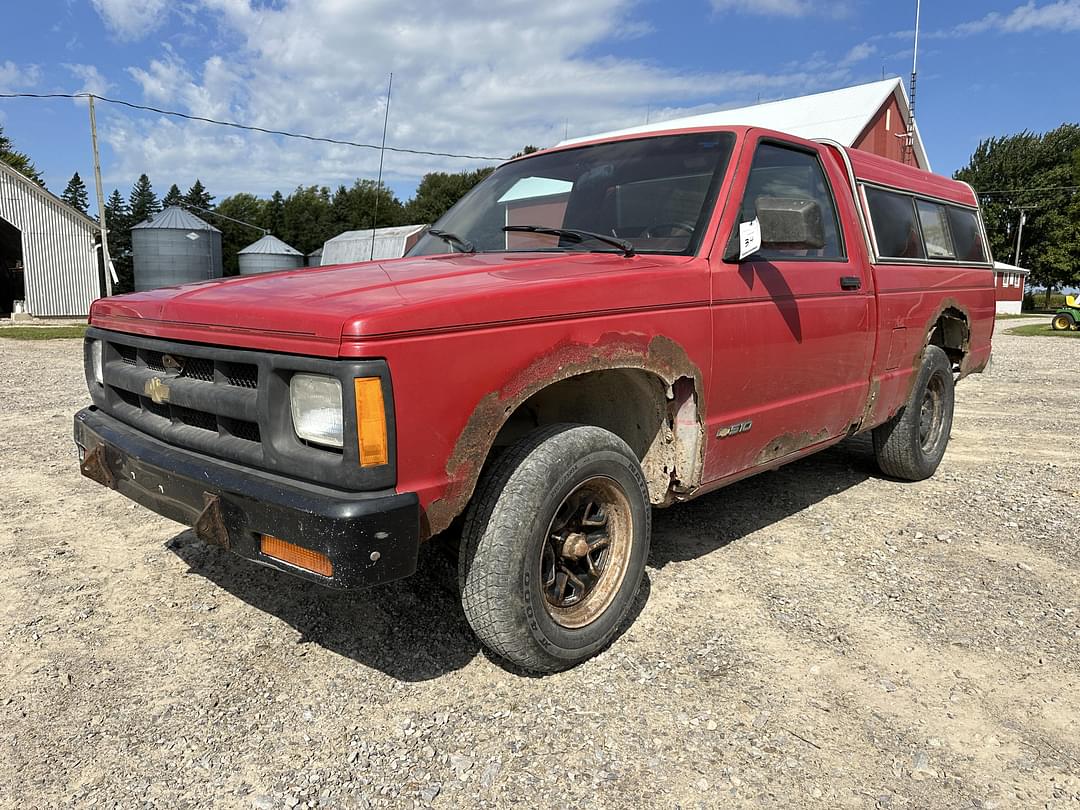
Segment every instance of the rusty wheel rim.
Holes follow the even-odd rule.
[[[919,433],[920,444],[924,452],[931,453],[940,439],[944,424],[944,383],[940,376],[935,374],[928,382],[920,408]]]
[[[566,496],[555,513],[547,531],[540,561],[540,584],[548,614],[559,625],[572,629],[584,627],[602,615],[615,598],[625,577],[631,555],[633,524],[629,500],[617,482],[606,476],[595,476],[584,481]]]

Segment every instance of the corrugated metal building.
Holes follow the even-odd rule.
[[[400,258],[417,242],[428,225],[412,225],[350,231],[345,232],[326,241],[322,249],[321,266],[367,261],[371,260]],[[374,237],[374,255],[372,255],[372,241]]]
[[[0,315],[11,313],[14,300],[25,300],[28,313],[39,317],[84,316],[88,314],[91,302],[101,295],[101,276],[96,223],[12,168],[0,161]]]
[[[911,146],[908,150],[910,107],[903,81],[897,77],[820,93],[648,124],[591,136],[566,140],[562,144],[583,142],[594,138],[652,132],[660,130],[733,125],[759,126],[793,134],[808,139],[830,139],[842,144],[930,170],[931,166],[917,126],[910,136]]]

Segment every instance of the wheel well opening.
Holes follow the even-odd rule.
[[[959,310],[949,307],[942,312],[931,331],[928,343],[942,348],[955,368],[959,367],[970,346],[970,332],[967,317]]]
[[[698,413],[698,396],[693,378],[681,377],[669,384],[656,374],[640,369],[615,368],[589,372],[554,383],[533,394],[514,410],[495,438],[493,451],[509,446],[539,426],[563,422],[593,425],[610,431],[624,440],[640,460],[653,505],[664,505],[671,502],[678,492],[691,489],[700,483],[703,428]]]

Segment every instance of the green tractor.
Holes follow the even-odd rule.
[[[1052,329],[1057,331],[1080,330],[1080,301],[1077,296],[1069,295],[1066,298],[1066,304],[1057,311],[1054,316],[1051,323]]]

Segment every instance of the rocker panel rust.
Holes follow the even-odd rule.
[[[666,336],[658,335],[649,340],[644,334],[609,333],[601,336],[595,344],[564,342],[534,360],[526,367],[512,376],[499,390],[490,392],[477,404],[460,435],[446,465],[448,482],[443,495],[428,506],[421,517],[421,536],[426,540],[447,528],[464,509],[473,491],[496,436],[509,418],[522,403],[544,388],[575,376],[597,371],[623,369],[637,369],[650,372],[661,378],[669,387],[682,377],[693,380],[697,421],[700,427],[704,424],[702,412],[703,382],[701,371],[691,360],[681,345]],[[704,460],[704,441],[699,441],[694,481],[690,485],[699,483]]]

